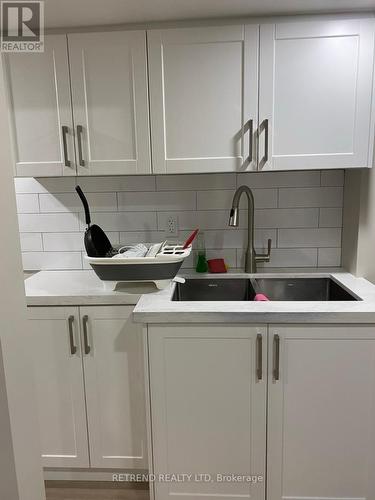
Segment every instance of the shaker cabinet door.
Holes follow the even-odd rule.
[[[200,500],[208,498],[215,500],[234,500],[240,498],[250,498],[254,500],[264,500],[265,490],[266,410],[266,363],[267,355],[265,327],[249,325],[203,325],[148,325],[148,336],[151,403],[151,419],[154,471],[157,478],[164,474],[191,474],[190,478],[180,481],[158,481],[154,484],[155,498],[166,500],[178,497]],[[223,480],[223,476],[230,477],[233,475],[245,478],[239,481]],[[249,478],[254,476],[262,478],[252,484]]]
[[[269,329],[269,348],[268,463],[268,500],[297,499],[354,500],[371,500],[375,498],[375,327],[364,325],[318,325],[314,326],[298,325],[271,325]]]
[[[151,130],[154,173],[195,173],[251,170],[256,166],[254,136],[257,125],[258,77],[258,44],[259,26],[231,26],[154,30],[148,32],[150,101],[151,109]]]
[[[325,20],[301,22],[284,22],[260,25],[259,138],[259,168],[282,170],[325,168],[365,167],[371,166],[374,126],[371,116],[373,105],[372,99],[374,44],[374,19],[342,20],[333,21]]]
[[[68,35],[73,107],[75,127],[78,175],[146,174],[151,172],[149,133],[146,44],[146,31],[114,31],[116,32],[73,34]]]
[[[5,55],[5,64],[8,89],[8,101],[15,170],[15,176],[37,177],[69,175],[76,175],[75,159],[68,59],[66,35],[46,35],[45,40],[45,51],[41,53],[21,53]]]
[[[147,469],[147,450],[145,424],[145,406],[143,360],[142,325],[132,323],[133,306],[93,306],[80,308],[82,327],[82,338],[86,393],[87,411],[91,466],[99,468]]]
[[[31,347],[30,357],[35,388],[35,394],[41,442],[42,462],[43,467],[88,467],[89,463],[83,374],[80,341],[78,307],[28,307],[28,322],[31,339],[29,343]]]

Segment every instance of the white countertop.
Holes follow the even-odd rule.
[[[28,306],[52,306],[87,305],[129,305],[136,304],[142,295],[151,293],[156,291],[156,287],[152,284],[146,283],[133,283],[123,284],[114,291],[105,289],[103,283],[92,270],[78,270],[76,271],[41,271],[29,277],[25,281],[25,289]]]
[[[170,301],[176,284],[173,283],[164,290],[142,296],[134,310],[133,317],[135,322],[148,323],[187,323],[191,322],[228,323],[252,323],[298,323],[302,322],[315,323],[375,323],[375,285],[362,278],[357,278],[344,271],[322,272],[318,270],[314,272],[285,272],[258,274],[254,277],[272,277],[308,277],[312,274],[316,277],[331,277],[362,300],[356,301],[318,301],[314,302],[294,301],[245,302],[227,301],[214,302],[186,301]],[[230,274],[221,274],[200,276],[206,279],[255,276],[242,273]]]
[[[326,277],[330,276],[362,300],[358,301],[316,302],[291,301],[247,302],[223,301],[217,302],[183,301],[179,302],[170,300],[176,284],[172,283],[165,289],[159,292],[152,283],[133,283],[123,284],[114,290],[107,290],[92,270],[70,271],[41,271],[25,279],[25,288],[28,306],[111,305],[136,305],[133,317],[135,322],[148,323],[186,323],[193,322],[226,323],[234,322],[261,323],[297,323],[301,322],[318,323],[375,323],[375,285],[362,278],[357,278],[341,269],[322,271],[318,270],[312,271],[300,270],[259,273],[255,276],[284,277]],[[234,277],[241,278],[248,278],[254,275],[237,272],[236,273],[199,275],[195,273],[181,273],[181,276],[209,279]]]

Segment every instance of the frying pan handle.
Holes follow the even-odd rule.
[[[90,226],[91,222],[89,207],[87,200],[82,190],[78,184],[75,189],[79,196],[81,200],[84,207],[86,222],[87,226]]]

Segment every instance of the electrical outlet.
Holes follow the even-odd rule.
[[[173,236],[175,237],[178,236],[178,221],[177,216],[171,214],[166,218],[165,233],[166,237],[169,238]]]

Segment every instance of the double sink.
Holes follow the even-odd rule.
[[[284,277],[264,277],[260,278],[242,278],[186,279],[184,283],[177,283],[172,297],[172,301],[253,301],[257,293],[264,294],[270,301],[355,301],[360,299],[329,277],[288,278]]]

